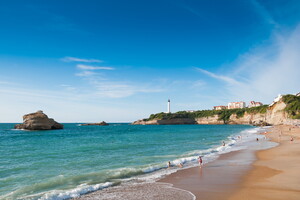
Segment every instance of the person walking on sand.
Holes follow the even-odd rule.
[[[198,158],[199,166],[202,167],[203,163],[202,157],[200,155]]]
[[[294,139],[291,135],[290,143],[293,143]]]

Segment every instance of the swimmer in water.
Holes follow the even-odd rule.
[[[171,166],[171,162],[169,160],[167,166],[168,164],[168,168],[172,167]]]

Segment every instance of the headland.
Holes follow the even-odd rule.
[[[279,98],[275,101],[269,105],[261,105],[256,107],[244,108],[227,109],[217,110],[202,110],[190,112],[185,111],[181,111],[174,113],[162,113],[153,114],[148,118],[144,119],[133,122],[134,125],[163,125],[186,124],[246,124],[259,126],[274,125],[286,124],[287,125],[293,125],[300,124],[300,113],[299,115],[300,96],[292,95],[284,95]]]

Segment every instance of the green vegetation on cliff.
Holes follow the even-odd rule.
[[[180,111],[175,113],[163,113],[163,112],[155,114],[151,114],[147,121],[156,119],[157,120],[166,120],[180,118],[189,118],[193,119],[205,117],[211,117],[216,115],[218,116],[218,120],[222,120],[225,124],[229,122],[230,117],[232,114],[236,114],[237,118],[239,118],[243,117],[246,112],[249,113],[253,114],[260,113],[266,113],[268,106],[269,105],[264,105],[262,106],[249,108],[235,109],[214,110],[201,110],[193,112]]]
[[[300,119],[300,96],[297,96],[289,94],[288,95],[284,95],[282,99],[283,99],[283,101],[286,105],[285,111],[288,113],[290,118],[295,119]]]

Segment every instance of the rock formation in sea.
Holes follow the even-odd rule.
[[[59,129],[63,129],[63,125],[57,122],[53,119],[52,118],[48,118],[48,116],[41,111],[37,111],[37,112],[24,115],[23,118],[23,122],[24,123],[15,125],[15,129],[37,130],[46,130]]]
[[[94,125],[101,126],[105,126],[110,125],[104,121],[97,123],[91,123],[81,124],[81,126],[87,126]]]

